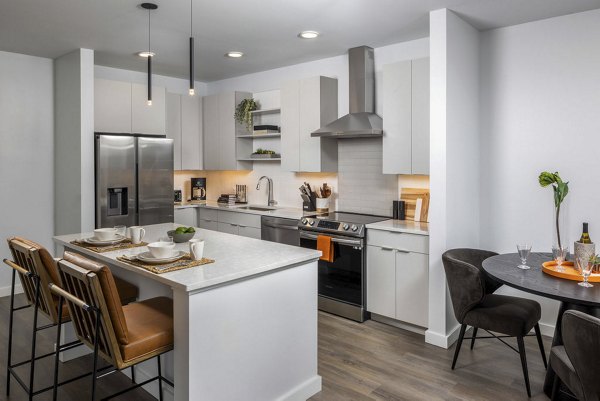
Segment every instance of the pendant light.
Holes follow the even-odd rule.
[[[147,105],[150,106],[152,105],[152,62],[153,54],[151,51],[151,11],[157,9],[159,5],[152,3],[142,3],[141,7],[148,10],[148,46],[147,69],[147,77],[148,81],[147,86]]]
[[[193,0],[190,0],[190,27],[189,50],[189,95],[193,97],[195,93],[194,84],[194,48],[193,25]]]

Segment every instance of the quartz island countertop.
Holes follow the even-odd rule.
[[[127,264],[116,259],[120,255],[135,255],[147,251],[147,247],[141,247],[103,253],[97,253],[82,247],[71,244],[70,241],[91,237],[94,233],[83,233],[58,236],[54,237],[55,242],[101,261],[144,275],[169,286],[189,292],[208,288],[244,279],[315,260],[321,256],[319,251],[255,239],[214,231],[197,228],[195,238],[205,239],[204,257],[214,259],[214,263],[162,274],[154,274],[144,269]],[[166,236],[167,231],[177,228],[179,224],[167,223],[147,226],[144,227],[146,231],[145,242],[152,242]],[[176,249],[189,251],[189,243],[176,244]]]

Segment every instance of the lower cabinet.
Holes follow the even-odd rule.
[[[367,244],[367,310],[373,313],[424,328],[428,326],[428,254],[422,252],[428,248],[428,237],[419,235],[380,231],[374,232],[369,230]]]
[[[253,238],[260,239],[261,235],[261,216],[247,213],[231,211],[225,211],[203,208],[199,208],[198,226],[202,228],[237,235]]]
[[[188,227],[196,227],[198,219],[197,214],[197,208],[183,208],[174,210],[174,222]]]

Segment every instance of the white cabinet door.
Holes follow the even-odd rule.
[[[203,98],[203,140],[204,170],[219,170],[220,161],[220,140],[219,136],[220,132],[219,127],[219,95],[211,95]]]
[[[430,110],[429,87],[430,78],[429,75],[429,57],[412,61],[412,174],[429,175],[430,130]]]
[[[300,86],[299,108],[300,120],[299,132],[300,144],[299,150],[300,154],[300,171],[305,172],[320,172],[320,160],[321,152],[320,148],[321,142],[320,138],[311,137],[311,133],[320,128],[320,77],[301,79]]]
[[[238,235],[257,239],[261,239],[261,229],[259,228],[240,225],[239,228]]]
[[[238,235],[239,233],[239,229],[238,225],[234,224],[218,222],[218,231],[221,232]]]
[[[384,133],[383,140],[383,174],[411,174],[412,168],[411,107],[411,61],[405,61],[383,66],[383,129]]]
[[[395,279],[396,305],[396,319],[405,322],[422,327],[428,327],[428,255],[411,252],[402,252],[398,251],[396,254],[396,275]]]
[[[198,221],[196,208],[184,208],[180,209],[175,209],[174,214],[174,223],[181,224],[188,227],[196,227]]]
[[[132,89],[131,83],[127,82],[116,81],[100,79],[96,79],[94,90],[94,128],[96,132],[121,133],[132,133],[131,121]]]
[[[199,219],[198,223],[198,227],[209,230],[218,231],[219,231],[218,225],[218,221],[214,221]]]
[[[282,169],[286,171],[300,171],[300,153],[299,149],[300,143],[300,122],[299,101],[300,81],[294,80],[283,84],[281,91],[281,158],[282,156],[281,165]]]
[[[219,170],[237,170],[237,163],[235,151],[236,142],[235,135],[236,124],[234,119],[235,103],[235,93],[233,92],[219,94],[219,134],[220,157]]]
[[[174,170],[182,170],[182,142],[181,119],[181,96],[177,94],[167,93],[166,98],[166,134],[167,138],[173,139],[174,157]]]
[[[396,274],[395,251],[393,248],[385,248],[377,246],[367,246],[367,310],[373,313],[392,318],[396,317]]]
[[[193,97],[192,96],[181,96],[181,144],[182,150],[181,154],[182,160],[182,170],[201,170],[203,166],[202,161],[202,102],[201,98],[195,96]]]
[[[131,117],[131,129],[133,133],[140,133],[148,135],[165,135],[166,127],[166,92],[164,87],[152,86],[152,105],[147,105],[147,86],[142,84],[134,84],[131,85],[132,90]]]

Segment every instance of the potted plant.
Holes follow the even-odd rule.
[[[258,103],[254,99],[251,98],[247,99],[243,99],[237,106],[234,115],[234,119],[239,123],[245,125],[246,129],[250,132],[252,132],[253,122],[253,117],[251,112],[258,109]]]
[[[564,182],[560,177],[558,172],[552,173],[545,171],[539,175],[539,182],[542,187],[552,186],[554,194],[555,216],[555,226],[557,242],[558,247],[562,249],[560,221],[560,217],[561,205],[567,195],[569,190],[568,186],[568,182]]]

